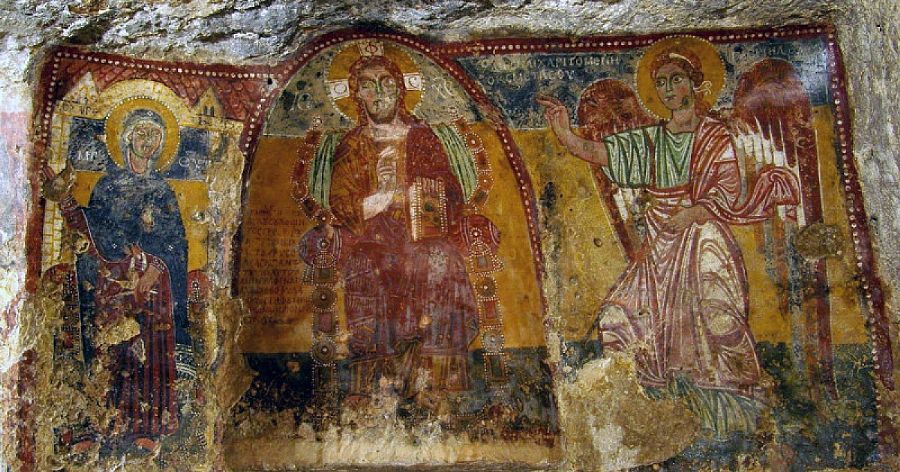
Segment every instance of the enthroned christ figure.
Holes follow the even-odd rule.
[[[346,258],[341,268],[344,276],[346,322],[350,337],[350,400],[362,400],[388,381],[403,398],[424,401],[442,392],[470,389],[468,346],[478,332],[477,307],[463,257],[450,238],[462,215],[465,197],[459,181],[450,168],[448,156],[432,128],[409,113],[403,103],[407,92],[400,69],[388,56],[362,56],[349,68],[349,93],[357,108],[359,125],[345,135],[336,148],[329,196],[330,208],[344,237]]]

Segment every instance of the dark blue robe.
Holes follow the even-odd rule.
[[[83,211],[94,242],[100,254],[109,261],[117,261],[127,256],[132,245],[138,245],[144,252],[160,258],[167,266],[171,282],[175,340],[178,345],[189,347],[191,342],[188,332],[187,305],[187,255],[188,247],[185,230],[174,191],[158,172],[150,171],[143,176],[114,165],[110,165],[105,176],[100,179],[94,188],[89,204]],[[77,264],[83,327],[93,327],[94,301],[93,288],[97,286],[98,260],[87,253],[79,256]],[[142,214],[146,209],[152,212],[152,226],[142,221]],[[92,357],[92,347],[89,342],[84,342],[86,359]]]

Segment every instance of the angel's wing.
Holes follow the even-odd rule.
[[[619,132],[652,124],[653,120],[643,109],[633,89],[622,81],[611,79],[604,79],[593,83],[584,90],[580,97],[576,112],[579,124],[579,133],[585,138],[594,141],[599,141],[605,137]],[[629,257],[633,257],[640,245],[641,233],[640,209],[641,199],[637,189],[621,189],[610,184],[597,168],[595,178],[600,193],[624,250]]]
[[[804,228],[822,223],[823,215],[815,129],[813,124],[810,100],[797,72],[791,63],[778,59],[767,58],[756,63],[739,78],[734,97],[734,107],[729,120],[743,174],[747,176],[743,181],[752,182],[756,174],[771,166],[786,168],[799,177],[801,201],[796,210],[779,207],[779,219],[774,219],[759,227],[759,237],[765,250],[768,270],[772,277],[786,283],[789,293],[782,300],[783,309],[789,314],[797,332],[807,332],[794,341],[804,346],[805,357],[816,358],[818,367],[809,367],[809,377],[834,395],[830,325],[830,306],[827,294],[810,288],[827,286],[827,268],[822,258],[805,262],[796,249]]]
[[[811,173],[802,171],[817,169],[816,140],[809,97],[793,65],[784,60],[767,58],[758,62],[739,78],[734,97],[734,107],[729,121],[734,137],[742,173],[749,177],[745,182],[750,181],[759,170],[767,166],[783,167],[791,170],[794,175],[801,176],[801,195],[804,200],[797,208],[796,217],[799,227],[806,226],[808,218],[822,212],[815,210],[820,204],[817,192],[808,192],[813,185],[818,190],[818,179],[802,178]],[[785,217],[785,208],[779,208],[779,216]]]

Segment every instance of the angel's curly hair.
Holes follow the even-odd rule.
[[[695,110],[698,115],[703,116],[708,114],[711,106],[707,101],[705,96],[708,91],[709,84],[705,79],[700,58],[693,52],[687,48],[677,46],[673,46],[664,50],[654,58],[650,66],[651,76],[655,79],[660,68],[667,64],[674,63],[683,69],[687,74],[692,83],[694,90],[698,95],[695,99]]]
[[[655,78],[660,68],[664,65],[670,63],[674,63],[678,65],[687,72],[689,77],[696,87],[704,82],[704,74],[702,70],[702,64],[698,56],[686,48],[674,46],[666,49],[656,56],[651,64],[651,76]]]

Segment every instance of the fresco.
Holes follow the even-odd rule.
[[[877,294],[857,292],[868,249],[860,248],[858,206],[851,191],[852,165],[848,155],[837,59],[825,35],[785,38],[758,32],[734,35],[705,34],[549,45],[535,44],[491,45],[508,52],[457,59],[494,98],[519,134],[517,143],[535,178],[546,220],[543,230],[552,235],[551,273],[562,281],[550,303],[559,309],[563,364],[575,369],[596,357],[630,359],[643,393],[651,399],[681,401],[695,418],[697,431],[687,448],[666,462],[672,470],[693,470],[713,460],[730,468],[776,462],[802,468],[861,466],[879,454],[873,376],[893,389],[891,352],[884,315]],[[604,51],[591,50],[594,43],[612,47]],[[843,437],[839,448],[826,438]],[[769,442],[768,452],[751,451]]]
[[[499,111],[470,94],[428,55],[393,41],[373,39],[345,42],[319,51],[294,71],[270,113],[250,173],[239,277],[241,292],[253,312],[241,341],[249,366],[260,373],[236,409],[237,431],[267,416],[293,412],[297,425],[311,424],[318,432],[337,427],[349,432],[367,416],[391,415],[409,430],[438,420],[441,429],[479,440],[503,438],[555,445],[558,429],[545,341],[538,261],[531,244],[528,216],[533,210],[522,201],[511,162],[519,159],[501,146]]]
[[[688,34],[582,38],[508,38],[443,44],[374,28],[330,32],[305,45],[278,65],[245,67],[161,63],[59,48],[44,66],[34,175],[41,188],[39,222],[29,227],[29,283],[45,295],[52,327],[34,381],[77,399],[76,405],[39,426],[34,445],[76,465],[98,457],[149,458],[175,470],[222,446],[216,464],[238,470],[316,467],[330,465],[514,462],[549,468],[667,470],[794,470],[867,467],[893,451],[897,440],[888,405],[894,386],[890,330],[857,179],[841,58],[830,26],[806,26],[780,30],[699,31]]]
[[[145,64],[88,57],[69,51],[60,51],[54,64],[54,74],[62,67],[65,73],[53,82],[62,97],[55,103],[45,143],[47,159],[41,164],[42,193],[45,198],[40,266],[45,284],[52,285],[61,302],[52,336],[52,373],[45,379],[66,394],[74,412],[60,414],[51,424],[52,450],[77,464],[93,457],[155,457],[162,466],[178,467],[191,456],[203,456],[207,445],[204,404],[207,333],[205,325],[205,302],[215,269],[216,250],[210,250],[209,214],[217,211],[210,201],[212,169],[229,165],[241,169],[244,161],[238,147],[243,127],[243,111],[222,102],[214,80],[195,80],[186,87],[155,65],[150,73],[134,73]]]
[[[242,293],[254,313],[241,345],[258,377],[237,408],[238,425],[260,412],[294,411],[294,425],[343,426],[347,435],[359,413],[373,407],[400,413],[409,429],[436,413],[448,431],[474,433],[464,418],[478,418],[507,438],[513,431],[528,435],[528,424],[556,431],[556,399],[522,404],[516,391],[531,391],[553,372],[558,383],[577,376],[580,366],[596,358],[624,357],[632,361],[641,391],[650,399],[682,401],[698,422],[694,441],[671,461],[674,467],[692,468],[695,460],[735,460],[753,442],[774,442],[793,464],[861,465],[877,454],[874,371],[890,387],[890,357],[880,303],[857,291],[860,274],[848,241],[854,240],[858,257],[867,257],[853,201],[838,183],[851,179],[842,111],[839,64],[828,35],[810,28],[788,36],[776,32],[573,41],[513,40],[437,45],[390,33],[334,34],[313,43],[282,69],[285,89],[271,111],[251,170],[240,271]],[[560,363],[541,368],[545,353],[525,364],[526,351],[547,352],[547,339],[560,341]],[[836,450],[825,437],[844,437],[847,445]],[[514,421],[490,415],[498,404]],[[548,338],[542,318],[555,324]]]

